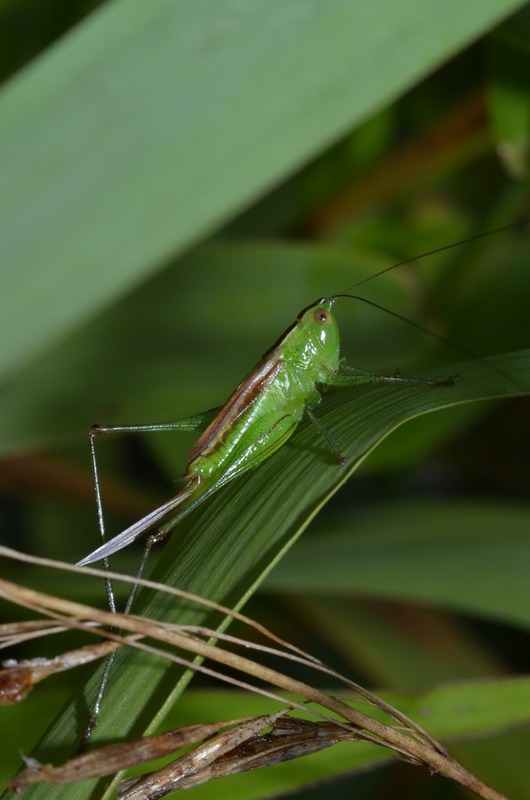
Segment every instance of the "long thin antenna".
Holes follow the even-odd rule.
[[[485,356],[479,356],[471,350],[450,340],[417,322],[406,317],[390,309],[367,298],[357,295],[346,293],[340,293],[328,298],[333,301],[343,297],[357,300],[386,313],[391,316],[428,335],[455,351],[473,360],[476,360],[486,365],[494,372],[506,379],[518,390],[522,389],[522,385],[515,378],[502,368],[492,363],[491,359]],[[483,236],[488,234],[481,234]]]
[[[417,322],[406,317],[373,301],[359,295],[341,293],[330,297],[333,301],[338,298],[345,297],[358,300],[380,310],[418,330],[426,334],[449,347],[459,352],[469,358],[477,359],[478,357],[476,354],[466,348],[456,344],[441,335]]]
[[[510,383],[519,390],[521,386],[518,381],[504,370],[493,364],[489,358],[483,356],[479,356],[471,350],[455,343],[419,323],[404,316],[362,296],[350,294],[350,290],[363,285],[384,274],[404,265],[413,263],[429,256],[516,228],[523,230],[530,224],[530,218],[521,218],[515,222],[432,250],[394,264],[375,273],[365,278],[332,297],[333,300],[340,297],[349,297],[360,301],[378,309],[396,318],[414,328],[428,335],[452,349],[468,358],[480,361],[485,364],[493,371],[505,378],[509,379]]]
[[[450,244],[448,244],[401,261],[383,269],[375,273],[348,287],[335,296],[344,296],[353,289],[355,289],[399,267],[410,264],[425,258],[469,243],[507,231],[519,227],[523,230],[530,222],[529,218],[521,218],[520,220],[487,232],[478,234]]]

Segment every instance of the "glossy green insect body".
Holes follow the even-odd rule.
[[[291,435],[302,418],[305,408],[315,406],[320,399],[316,384],[330,384],[339,367],[339,335],[336,321],[330,312],[331,302],[328,300],[303,312],[295,324],[282,337],[279,343],[270,350],[252,372],[239,386],[194,446],[187,472],[201,480],[210,480],[221,475],[228,480],[257,465],[282,445]]]
[[[435,381],[397,376],[383,376],[346,366],[340,358],[340,343],[338,327],[331,309],[338,296],[322,299],[302,311],[295,322],[281,337],[237,388],[222,408],[166,425],[138,426],[131,428],[93,428],[92,437],[101,432],[131,430],[137,431],[154,430],[197,429],[210,422],[193,447],[185,474],[179,480],[184,486],[177,495],[81,560],[78,565],[86,565],[107,557],[122,549],[146,531],[157,528],[159,537],[165,535],[188,513],[204,499],[229,481],[261,463],[286,442],[306,412],[340,460],[344,460],[340,450],[319,423],[313,412],[321,398],[320,387],[345,386],[383,382],[431,385],[450,385],[453,380]]]

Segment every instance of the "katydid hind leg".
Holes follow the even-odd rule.
[[[123,544],[118,547],[105,549],[108,544],[106,536],[101,489],[99,477],[99,470],[97,462],[95,442],[96,438],[104,434],[151,432],[200,431],[208,425],[218,412],[218,407],[204,412],[172,422],[141,425],[114,425],[110,426],[96,425],[92,426],[89,433],[89,445],[95,492],[98,526],[101,544],[99,548],[78,562],[79,567],[107,557],[123,547],[157,522],[177,504],[175,497],[162,506],[144,517],[126,530],[132,532],[128,539],[125,535],[125,530],[111,541],[119,541],[118,537],[123,536]]]
[[[97,459],[95,439],[103,434],[114,433],[163,432],[182,431],[199,431],[206,427],[218,412],[216,408],[174,422],[158,424],[123,426],[119,425],[108,426],[94,425],[89,432],[89,450],[96,504],[97,523],[100,541],[100,547],[80,562],[80,566],[99,559],[94,558],[95,553],[111,544],[107,541],[100,479]],[[88,722],[82,738],[81,750],[87,745],[96,726],[101,710],[101,706],[114,661],[115,654],[111,654],[107,659],[98,689],[90,710]],[[105,582],[107,602],[110,611],[114,613],[117,609],[114,591],[110,579],[106,577]],[[140,578],[145,568],[154,539],[150,536],[144,548],[136,578]],[[136,595],[136,585],[133,585],[126,604],[125,613],[129,613]],[[107,554],[103,559],[104,570],[109,570]]]
[[[200,431],[207,426],[221,409],[217,407],[172,422],[132,425],[93,425],[89,433],[89,437],[93,438],[99,435],[117,433],[121,434],[126,433],[146,433],[180,431]]]
[[[82,738],[81,749],[86,747],[97,724],[101,711],[101,707],[117,652],[113,652],[107,658],[95,698],[90,710],[88,721]],[[138,580],[142,577],[154,543],[163,538],[155,533],[147,538],[138,567],[134,577],[135,581],[132,585],[123,611],[124,615],[130,613],[138,591]],[[107,595],[112,603],[112,610],[117,610],[114,595],[110,579],[106,578]],[[97,550],[80,563],[85,563],[99,560],[98,554],[101,548]],[[111,546],[119,536],[103,545],[103,548]],[[184,514],[172,520],[172,529]],[[104,556],[103,563],[108,570],[108,557]],[[169,527],[165,535],[169,532]]]

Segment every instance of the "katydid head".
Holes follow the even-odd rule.
[[[284,352],[303,369],[315,371],[315,381],[320,380],[331,371],[335,372],[338,367],[340,344],[338,325],[331,310],[335,298],[321,298],[300,312],[294,325],[291,329],[283,344]]]

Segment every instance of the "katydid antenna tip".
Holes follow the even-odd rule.
[[[399,267],[414,263],[430,256],[462,246],[494,235],[512,230],[517,230],[521,233],[526,234],[530,229],[530,217],[521,217],[513,222],[463,239],[431,250],[403,260],[389,266],[369,276],[354,284],[347,287],[341,292],[332,297],[347,296],[346,293],[371,281]]]

